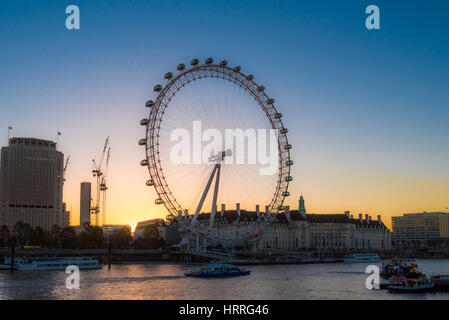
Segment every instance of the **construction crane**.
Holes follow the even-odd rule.
[[[63,183],[64,183],[66,179],[65,180],[66,173],[70,158],[70,155],[68,155],[68,156],[65,163],[63,170],[63,174],[62,179]]]
[[[102,168],[105,155],[109,145],[109,137],[107,137],[104,146],[100,159],[101,160],[97,163],[94,158],[92,161],[93,165],[93,169],[92,171],[93,175],[96,179],[96,200],[93,207],[92,208],[92,212],[95,216],[95,225],[98,226],[99,224],[98,217],[100,213],[100,206],[101,186],[101,182],[103,174]]]
[[[107,177],[108,173],[109,161],[111,153],[111,149],[109,146],[107,154],[105,167],[104,172],[101,178],[100,188],[100,192],[102,192],[102,225],[106,225],[106,192],[108,188],[106,182]]]
[[[66,179],[65,180],[67,168],[69,164],[70,160],[70,155],[68,155],[66,159],[66,160],[65,164],[63,168],[62,179],[62,186],[64,186]],[[62,212],[61,216],[63,216],[64,215],[66,210],[65,204],[64,202],[62,209],[63,209]],[[69,226],[70,224],[70,214],[69,216]],[[70,212],[72,212],[71,210]]]

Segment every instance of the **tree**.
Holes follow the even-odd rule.
[[[54,224],[51,231],[50,237],[51,245],[55,248],[60,248],[61,245],[60,240],[61,229],[59,225],[55,224]]]
[[[5,246],[9,245],[9,241],[10,235],[8,227],[6,225],[2,225],[0,228],[0,246],[6,247]]]
[[[93,244],[94,248],[101,248],[105,247],[105,243],[103,233],[102,228],[98,226],[93,226],[90,233],[90,242]]]
[[[130,229],[126,227],[123,227],[118,230],[114,231],[110,238],[110,242],[112,247],[115,248],[128,248],[130,247],[130,243],[132,240]]]
[[[150,224],[146,226],[144,230],[144,239],[151,240],[156,240],[160,238],[158,226],[155,224]]]
[[[15,236],[20,245],[23,246],[27,244],[31,239],[33,230],[30,225],[21,221],[18,221],[14,227],[13,230]]]
[[[77,237],[75,229],[72,227],[66,227],[61,230],[60,236],[62,248],[67,249],[71,249],[76,248],[77,244]]]
[[[36,226],[32,231],[31,239],[30,240],[31,244],[36,245],[42,246],[44,244],[45,238],[45,233],[43,229],[39,226]]]
[[[165,246],[165,241],[161,238],[160,237],[159,229],[157,224],[151,224],[146,226],[143,233],[143,237],[141,237],[135,240],[134,245],[137,248],[148,248],[157,249]]]
[[[86,248],[100,248],[104,247],[104,241],[102,228],[97,226],[92,226],[88,223],[84,223],[83,225],[84,231],[81,233],[80,238],[80,243],[81,247]]]

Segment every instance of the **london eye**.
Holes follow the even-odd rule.
[[[284,211],[284,199],[289,196],[290,168],[293,164],[289,154],[292,147],[288,142],[287,131],[282,122],[282,115],[275,106],[275,100],[268,96],[266,88],[256,82],[253,75],[244,74],[240,66],[231,67],[226,60],[216,63],[211,57],[201,64],[197,58],[192,60],[189,67],[184,64],[177,65],[177,75],[167,71],[164,76],[165,84],[156,84],[153,89],[155,97],[145,103],[149,112],[147,117],[141,120],[140,124],[145,127],[145,137],[139,140],[139,145],[145,147],[146,155],[140,164],[148,168],[150,177],[145,184],[154,188],[157,194],[155,201],[156,205],[164,205],[168,212],[168,220],[176,219],[186,232],[185,244],[189,239],[200,238],[211,243],[220,243],[226,247],[246,241],[254,241],[260,238],[275,214]],[[252,209],[257,203],[263,206],[256,219],[244,223],[237,228],[222,230],[216,226],[223,213],[232,208]],[[275,161],[275,170],[270,174],[261,174],[261,170],[270,166],[273,156]],[[227,133],[243,133],[241,140]],[[206,213],[209,218],[206,223],[198,218]],[[180,133],[187,134],[182,142]],[[269,148],[274,140],[275,148]],[[238,155],[245,159],[239,162]]]

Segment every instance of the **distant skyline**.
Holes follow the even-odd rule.
[[[445,1],[246,1],[184,1],[179,3],[164,1],[44,1],[34,2],[18,0],[0,2],[0,133],[0,146],[7,146],[7,126],[13,126],[11,137],[34,137],[56,141],[59,130],[59,150],[71,157],[64,187],[64,200],[72,211],[72,221],[79,221],[80,181],[94,181],[91,175],[92,159],[100,156],[105,138],[110,135],[112,151],[109,171],[108,224],[129,224],[134,228],[138,221],[166,216],[165,207],[154,205],[155,191],[144,185],[150,174],[138,163],[146,155],[137,142],[145,132],[138,122],[147,115],[144,102],[153,97],[152,86],[162,82],[165,71],[176,72],[177,64],[210,57],[228,60],[231,65],[240,65],[245,73],[253,74],[275,99],[277,108],[282,112],[292,145],[293,177],[287,204],[296,210],[301,191],[305,197],[307,213],[341,213],[381,215],[387,226],[391,227],[390,217],[408,212],[446,211],[449,204],[449,35],[449,2]],[[65,7],[71,4],[79,5],[81,15],[81,29],[68,31],[65,27]],[[381,14],[381,30],[365,29],[365,9],[370,3],[379,6]]]

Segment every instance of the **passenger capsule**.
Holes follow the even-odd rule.
[[[279,206],[278,209],[280,211],[285,210],[285,207],[283,206]]]
[[[150,179],[146,181],[146,185],[149,186],[154,186],[154,181],[151,179]]]
[[[275,116],[276,119],[281,119],[282,117],[282,113],[276,113]]]
[[[293,165],[294,164],[293,160],[288,160],[287,162],[286,160],[286,165],[289,166]]]
[[[258,92],[263,92],[265,89],[265,87],[263,86],[259,86],[257,89]]]
[[[175,219],[174,215],[172,214],[170,214],[166,216],[166,220],[170,221],[174,221]]]
[[[221,61],[219,65],[222,67],[228,66],[227,65],[228,62],[226,60],[222,60],[224,61]]]
[[[182,63],[177,66],[177,71],[179,72],[185,69],[185,64],[182,64]]]
[[[142,119],[140,122],[140,125],[144,126],[148,125],[149,121],[149,120],[145,118],[146,119]]]
[[[145,145],[146,145],[147,141],[147,139],[143,138],[144,139],[140,139],[138,143],[138,144],[142,146]]]
[[[285,197],[286,197],[290,196],[290,192],[286,191],[281,194]]]
[[[162,86],[159,84],[157,85],[155,85],[153,89],[155,91],[153,92],[158,92],[162,90]]]
[[[284,134],[288,133],[288,129],[286,128],[282,128],[280,131],[281,134]]]
[[[285,181],[289,182],[293,181],[293,177],[291,176],[287,176],[285,179]]]
[[[158,205],[163,204],[163,200],[161,198],[157,198],[156,200],[155,198],[155,204]]]
[[[233,68],[233,71],[236,72],[240,72],[241,68],[240,66],[237,66]]]
[[[199,64],[199,60],[198,59],[194,59],[190,62],[191,66],[195,66]]]
[[[254,79],[254,76],[252,75],[248,75],[246,78],[246,80],[250,81]]]
[[[213,62],[213,58],[207,58],[205,62],[207,65],[214,63]]]
[[[288,150],[292,149],[292,145],[291,144],[287,144],[287,146],[286,144],[284,148],[287,150]]]
[[[145,159],[140,162],[141,166],[147,166],[148,165],[148,161],[149,160]]]
[[[153,102],[155,101],[150,100],[146,102],[145,105],[148,109],[149,108],[153,107],[155,103]]]
[[[271,105],[274,104],[275,100],[272,98],[271,98],[267,100],[267,103]]]
[[[167,72],[164,76],[165,81],[166,80],[168,80],[172,79],[173,75],[171,72]]]

